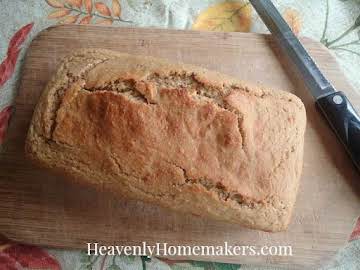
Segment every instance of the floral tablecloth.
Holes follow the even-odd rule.
[[[0,0],[0,146],[3,141],[10,118],[21,64],[26,48],[37,33],[48,26],[61,23],[95,24],[138,27],[147,26],[171,28],[220,31],[267,32],[266,28],[246,0],[229,1],[219,0],[73,0]],[[356,90],[360,88],[360,0],[273,0],[296,34],[310,37],[323,43],[336,57],[344,72]],[[272,268],[261,268],[245,265],[236,265],[194,261],[180,262],[142,257],[108,256],[88,256],[85,252],[47,249],[14,242],[0,237],[0,270],[15,269],[102,269],[106,270],[135,269],[175,269],[179,270],[226,269],[274,269]],[[354,225],[354,231],[349,233],[349,243],[330,261],[323,261],[323,269],[338,269],[351,270],[360,269],[360,218]]]

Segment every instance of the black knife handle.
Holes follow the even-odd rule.
[[[356,167],[360,170],[360,118],[351,104],[343,92],[339,91],[320,98],[316,102],[317,107],[318,107],[323,115],[327,120],[331,127],[345,147]]]

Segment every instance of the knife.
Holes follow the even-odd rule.
[[[336,90],[319,69],[312,58],[307,52],[273,4],[271,0],[250,0],[250,2],[272,34],[278,42],[281,48],[289,57],[293,61],[306,85],[314,98],[316,106],[321,113],[330,125],[332,129],[342,143],[357,169],[360,171],[360,118],[359,116],[344,93]]]

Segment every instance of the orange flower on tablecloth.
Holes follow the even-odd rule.
[[[121,13],[121,7],[119,1],[115,0],[112,0],[112,10],[114,14],[116,17],[120,17]]]
[[[5,254],[2,254],[0,251],[0,265],[1,269],[10,270],[17,270],[21,267],[14,259],[10,257]]]
[[[201,12],[197,18],[192,26],[192,29],[197,30],[203,30],[220,31],[231,32],[235,31],[244,32],[249,32],[251,25],[251,15],[252,9],[250,4],[246,1],[242,0],[243,1],[231,2],[223,2],[209,7],[205,10]]]
[[[128,21],[121,18],[121,7],[120,0],[112,0],[111,8],[102,1],[98,1],[94,2],[91,0],[45,0],[48,5],[54,9],[48,14],[47,19],[57,19],[59,24],[72,24],[76,23],[83,24],[88,24],[92,23],[97,24],[110,25],[117,21],[130,23],[132,21]]]
[[[45,251],[40,248],[33,246],[16,243],[9,241],[2,241],[0,244],[0,269],[8,270],[29,269],[35,269],[60,270],[61,268],[59,264],[56,259],[51,256]]]
[[[33,22],[24,26],[15,33],[9,42],[7,53],[5,58],[0,65],[0,87],[6,83],[10,79],[14,72],[16,64],[22,44],[25,40],[33,27]],[[8,125],[11,114],[11,106],[7,106],[0,111],[0,146],[4,139],[6,130]]]
[[[352,233],[350,236],[349,241],[354,241],[352,240],[360,239],[360,217],[358,218]]]
[[[75,7],[80,8],[81,8],[82,4],[82,0],[65,0],[66,2],[67,3]]]
[[[14,71],[19,52],[20,52],[21,47],[20,47],[33,27],[33,23],[31,23],[26,25],[16,32],[12,38],[11,39],[9,43],[7,52],[6,57],[0,65],[0,87],[10,78]]]
[[[287,8],[283,13],[283,16],[286,21],[289,25],[293,32],[297,35],[300,33],[302,26],[301,18],[297,10],[291,8]]]

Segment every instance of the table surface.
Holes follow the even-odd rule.
[[[161,1],[139,0],[118,1],[104,0],[99,2],[84,0],[31,0],[26,2],[15,0],[4,4],[0,13],[1,30],[0,49],[1,62],[0,71],[0,145],[4,136],[7,124],[12,110],[11,106],[15,95],[22,58],[31,39],[40,31],[48,26],[59,23],[72,23],[111,24],[115,26],[147,26],[171,28],[222,31],[265,32],[265,28],[250,6],[241,0],[234,3],[224,3],[220,1],[193,1],[165,0]],[[360,69],[359,59],[360,51],[358,29],[360,6],[356,1],[329,0],[327,6],[326,1],[301,1],[274,1],[295,32],[322,42],[336,57],[348,79],[355,89],[359,89],[360,82],[358,76]],[[90,269],[119,269],[115,266],[125,269],[141,269],[144,265],[149,269],[237,269],[238,266],[225,265],[197,262],[184,263],[163,261],[156,259],[147,262],[145,258],[107,257],[89,257],[78,251],[45,249],[37,247],[18,244],[3,240],[0,244],[0,255],[9,265],[13,263],[46,269],[78,269],[82,267]],[[338,255],[335,262],[329,262],[330,267],[340,263],[347,269],[355,269],[356,265],[360,264],[359,257],[355,256],[360,248],[358,238],[360,229],[358,225],[350,236],[351,241]],[[257,269],[251,266],[242,265],[242,269]]]

